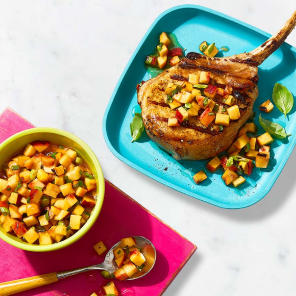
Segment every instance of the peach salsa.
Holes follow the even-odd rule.
[[[140,248],[137,243],[134,237],[129,237],[127,238],[123,238],[118,246],[113,250],[114,258],[114,263],[117,267],[116,271],[112,275],[107,271],[102,271],[101,274],[103,278],[107,279],[111,279],[115,278],[120,281],[126,280],[130,278],[137,278],[143,275],[149,271],[154,264],[155,260],[155,253],[154,249],[151,244],[146,244]],[[118,290],[113,281],[111,281],[102,287],[102,291],[103,295],[111,296],[118,296],[119,294]],[[103,255],[107,250],[107,248],[104,243],[101,241],[94,245],[93,247],[99,256]],[[98,296],[94,292],[91,296]]]
[[[96,199],[95,190],[97,186],[94,176],[83,160],[76,151],[70,148],[52,144],[47,141],[34,141],[26,146],[23,152],[18,154],[3,165],[3,169],[0,175],[0,224],[7,233],[13,234],[24,241],[33,244],[47,245],[59,242],[71,236],[83,226],[89,218],[96,203]]]

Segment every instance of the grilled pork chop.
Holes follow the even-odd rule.
[[[138,92],[138,101],[142,110],[142,116],[146,131],[152,141],[156,143],[178,160],[182,159],[187,160],[200,160],[210,158],[217,155],[230,147],[244,123],[250,118],[255,100],[258,96],[258,66],[282,44],[286,38],[296,25],[296,11],[286,23],[283,29],[273,36],[260,46],[251,52],[229,57],[215,58],[210,58],[194,52],[188,53],[186,57],[181,60],[178,65],[164,71],[156,77],[145,82],[140,88]],[[200,110],[198,116],[193,116],[189,118],[185,125],[172,127],[168,125],[168,118],[176,117],[176,110],[171,109],[167,103],[167,96],[165,91],[169,83],[181,85],[188,80],[189,74],[195,74],[199,76],[204,71],[208,72],[210,76],[210,84],[223,88],[232,89],[232,95],[236,101],[236,105],[238,105],[241,117],[238,120],[230,121],[229,126],[225,126],[222,130],[214,121],[207,126],[203,125],[200,120],[200,115],[203,110]],[[213,99],[214,102],[223,108],[228,109],[222,96],[216,95]]]

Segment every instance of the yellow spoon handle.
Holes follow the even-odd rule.
[[[32,289],[52,283],[56,282],[58,281],[57,274],[58,273],[50,273],[48,274],[35,276],[33,277],[22,279],[12,281],[3,283],[0,284],[0,296],[7,296],[22,292],[28,290]]]

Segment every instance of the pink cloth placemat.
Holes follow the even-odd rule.
[[[0,260],[1,264],[0,283],[4,282],[47,273],[65,270],[97,264],[103,262],[104,256],[99,257],[92,247],[101,239],[110,248],[123,237],[135,236],[139,235],[146,237],[154,243],[157,251],[157,260],[153,271],[143,278],[138,280],[121,282],[114,280],[122,296],[151,296],[162,295],[166,289],[195,251],[196,246],[183,237],[156,217],[146,209],[107,180],[106,185],[105,199],[102,210],[96,222],[89,232],[81,239],[72,245],[59,251],[44,253],[37,253],[20,250],[0,240]],[[100,271],[95,271],[67,278],[53,284],[18,294],[20,296],[88,296],[95,292],[101,296],[101,286],[108,282],[100,276]],[[0,115],[0,142],[18,132],[35,126],[8,108]]]

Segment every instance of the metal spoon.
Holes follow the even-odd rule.
[[[107,270],[110,274],[114,273],[117,268],[116,264],[114,261],[114,250],[119,246],[121,242],[118,242],[110,249],[106,255],[103,263],[87,267],[79,268],[68,271],[56,272],[48,274],[35,276],[33,277],[12,281],[0,284],[0,296],[8,296],[38,287],[52,283],[73,275],[93,270]],[[130,278],[126,280],[132,280],[140,278],[144,276],[149,273],[155,264],[156,258],[156,250],[153,244],[148,239],[141,236],[134,236],[136,243],[137,247],[141,248],[145,245],[149,244],[152,246],[155,255],[154,262],[151,266],[150,269],[143,274],[141,273],[137,276]]]

